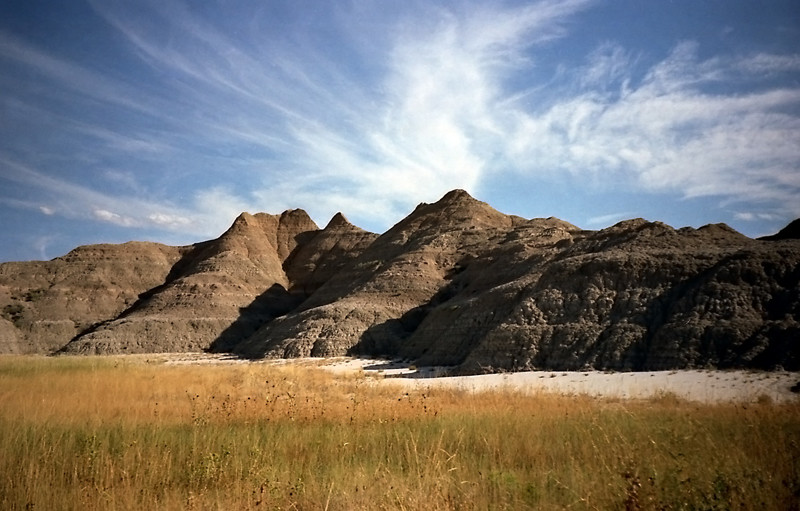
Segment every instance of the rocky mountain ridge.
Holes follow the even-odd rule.
[[[334,356],[352,354],[402,357],[424,364],[448,365],[467,373],[535,368],[644,370],[707,366],[800,369],[800,243],[793,227],[767,239],[752,240],[722,224],[680,229],[640,219],[628,220],[599,231],[587,231],[555,218],[529,220],[501,213],[457,189],[433,204],[423,204],[381,236],[354,227],[339,213],[322,230],[300,209],[277,215],[243,213],[220,238],[187,247],[171,247],[150,243],[81,247],[53,261],[0,264],[0,352],[129,353],[206,350],[236,353],[245,357]]]

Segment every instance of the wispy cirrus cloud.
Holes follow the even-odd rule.
[[[325,123],[298,126],[295,134],[305,147],[307,159],[301,163],[305,168],[334,169],[321,178],[331,182],[330,190],[347,189],[336,201],[346,203],[355,211],[378,212],[384,220],[396,219],[420,198],[433,200],[452,188],[478,189],[486,173],[497,171],[493,166],[497,154],[505,151],[504,137],[508,135],[506,114],[501,107],[509,95],[505,82],[509,76],[530,65],[527,50],[565,34],[564,22],[587,6],[587,1],[543,2],[516,9],[481,8],[463,12],[437,8],[424,9],[411,20],[403,20],[390,31],[389,49],[378,91],[361,91],[350,103],[361,104],[365,99],[372,108],[348,119],[347,129]]]
[[[412,18],[407,15],[396,25],[386,18],[378,21],[385,26],[380,44],[389,50],[362,64],[381,76],[366,78],[356,74],[332,52],[301,39],[297,54],[291,44],[250,33],[235,42],[180,3],[151,3],[146,17],[126,10],[123,4],[94,3],[96,10],[125,36],[147,62],[181,77],[179,88],[194,104],[218,107],[213,131],[243,144],[259,144],[281,156],[281,165],[289,179],[282,180],[271,171],[248,197],[223,203],[264,201],[272,207],[290,207],[308,197],[316,197],[309,209],[323,217],[345,208],[357,217],[370,217],[372,225],[393,222],[421,198],[434,199],[453,187],[476,189],[496,150],[496,140],[504,134],[497,124],[496,104],[506,98],[502,80],[527,61],[526,49],[564,35],[563,23],[587,5],[586,1],[546,2],[515,9],[482,8],[477,12],[425,7]],[[159,39],[160,26],[153,19],[166,23],[175,36],[168,45]],[[220,105],[225,96],[234,100]]]
[[[716,196],[728,201],[774,201],[800,213],[792,198],[800,193],[800,145],[795,142],[800,129],[800,88],[775,87],[753,92],[737,91],[734,75],[751,68],[752,57],[699,60],[693,43],[680,43],[667,58],[650,67],[639,83],[634,80],[621,47],[590,56],[586,69],[576,71],[586,78],[583,90],[561,98],[539,115],[516,111],[517,125],[510,128],[519,168],[527,172],[545,172],[557,169],[599,181],[619,182],[648,191],[671,191],[687,197]],[[758,62],[775,62],[774,70],[782,70],[795,56],[771,58],[763,54],[757,57]],[[755,80],[759,76],[749,75],[739,79]]]
[[[203,218],[198,218],[197,211],[190,211],[134,196],[109,195],[79,184],[48,175],[0,155],[0,181],[12,182],[25,187],[37,188],[38,201],[17,201],[18,207],[38,211],[46,215],[58,214],[69,218],[92,219],[125,227],[146,228],[156,226],[172,230],[194,226],[194,222],[202,222]]]
[[[152,98],[145,98],[135,87],[85,66],[69,61],[37,48],[10,34],[0,32],[0,58],[15,62],[24,69],[34,72],[51,83],[57,83],[59,87],[43,87],[40,83],[37,92],[52,96],[63,96],[62,86],[67,88],[74,97],[93,100],[152,115],[158,114],[157,105],[152,105]]]
[[[738,212],[733,215],[736,219],[748,222],[759,220],[763,220],[772,221],[780,219],[780,217],[773,214],[760,212],[756,213],[752,212]]]
[[[40,192],[41,201],[26,201],[30,209],[128,227],[162,229],[198,237],[219,234],[241,210],[277,212],[303,206],[321,224],[340,209],[361,226],[381,231],[403,216],[420,200],[434,200],[457,186],[477,194],[490,181],[568,177],[590,190],[626,189],[635,193],[669,193],[685,197],[711,197],[751,216],[799,214],[800,163],[800,85],[773,79],[800,71],[800,55],[757,52],[700,57],[698,43],[678,40],[670,53],[661,57],[608,40],[586,47],[582,65],[541,67],[554,43],[575,36],[572,23],[596,1],[542,1],[519,6],[415,3],[412,8],[362,2],[349,6],[323,2],[302,13],[303,26],[284,31],[270,12],[271,5],[238,5],[223,17],[207,12],[210,7],[179,0],[128,2],[91,0],[92,8],[119,37],[119,55],[135,62],[136,74],[121,76],[89,62],[72,61],[0,32],[0,57],[41,77],[36,94],[76,100],[58,113],[33,105],[23,93],[9,109],[21,123],[30,117],[56,135],[34,147],[3,151],[4,177]],[[591,214],[590,225],[614,220],[630,207],[612,205],[609,214]],[[72,167],[62,171],[63,160],[71,158]],[[80,147],[80,154],[64,156],[73,147]]]
[[[735,67],[744,72],[750,74],[757,76],[764,73],[768,74],[800,71],[800,54],[784,55],[778,55],[762,53],[755,54],[738,60]]]
[[[586,222],[588,226],[599,226],[604,227],[615,223],[619,221],[627,219],[631,217],[631,213],[627,212],[620,212],[618,213],[612,213],[589,218]]]

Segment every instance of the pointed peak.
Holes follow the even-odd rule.
[[[236,218],[227,230],[217,240],[228,239],[246,234],[261,229],[264,221],[262,213],[251,214],[247,212],[243,212],[236,217]]]
[[[464,229],[471,228],[511,228],[513,219],[509,216],[499,212],[487,204],[474,198],[464,190],[456,189],[447,193],[438,201],[432,204],[423,203],[417,206],[413,212],[389,231],[403,231],[408,229],[431,228],[439,229],[456,228]]]
[[[606,231],[613,231],[634,230],[642,227],[650,223],[649,221],[640,217],[635,218],[622,220],[603,230]]]
[[[235,230],[240,230],[247,227],[254,225],[256,221],[256,217],[248,212],[241,212],[236,218],[226,232],[229,233]]]
[[[254,218],[254,216],[248,212],[243,212],[238,215],[234,221],[234,223],[246,223]]]
[[[469,193],[462,189],[455,189],[448,192],[437,201],[433,203],[422,202],[417,205],[414,211],[422,210],[432,205],[437,206],[446,206],[454,204],[462,204],[477,203],[481,202],[472,197]]]
[[[425,208],[428,212],[435,212],[439,214],[445,213],[449,215],[464,216],[468,217],[477,216],[500,216],[510,223],[511,217],[503,214],[494,209],[487,203],[474,198],[468,193],[461,189],[456,189],[447,193],[437,202]]]
[[[351,227],[353,226],[341,212],[337,212],[331,219],[325,228],[326,230],[331,229],[335,229],[345,227]]]
[[[462,189],[455,189],[448,192],[437,201],[431,204],[423,202],[415,208],[414,213],[429,213],[433,211],[437,211],[466,208],[472,208],[476,206],[487,206],[489,205],[472,197],[469,193]]]
[[[674,234],[677,231],[671,226],[659,221],[650,221],[643,218],[634,218],[621,221],[607,228],[601,230],[600,233],[611,234],[621,234],[626,233],[638,236],[649,236]]]
[[[278,229],[288,229],[296,231],[313,230],[318,230],[317,226],[304,210],[300,209],[287,210],[280,214],[272,214],[260,212],[255,214],[244,212],[237,217],[224,235],[247,232],[254,230],[265,232],[274,232]]]
[[[726,224],[724,223],[714,223],[705,225],[698,228],[696,232],[708,236],[720,238],[747,238],[745,236]]]

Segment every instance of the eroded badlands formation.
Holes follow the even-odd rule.
[[[600,231],[587,231],[555,218],[529,220],[501,213],[457,189],[433,204],[421,204],[407,217],[381,236],[356,228],[339,213],[322,230],[300,209],[276,215],[242,213],[220,238],[182,248],[142,242],[80,247],[52,261],[0,263],[0,353],[136,353],[210,350],[256,357],[375,355],[409,358],[422,365],[450,365],[465,373],[526,369],[606,369],[651,370],[710,366],[800,370],[800,243],[796,221],[773,237],[752,240],[723,225],[676,229],[659,222],[632,219]]]

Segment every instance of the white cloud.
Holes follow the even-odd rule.
[[[134,196],[125,196],[105,194],[84,186],[50,176],[0,155],[0,179],[10,180],[35,191],[33,195],[48,198],[52,205],[43,206],[39,204],[11,199],[0,199],[0,201],[28,209],[36,209],[47,215],[57,214],[76,219],[91,219],[124,227],[141,228],[155,227],[195,235],[199,237],[215,234],[223,223],[232,221],[233,216],[215,219],[213,214],[202,214],[212,208],[206,206],[195,211],[183,209]],[[219,208],[221,198],[212,194],[198,197],[201,201],[206,198]]]
[[[73,123],[72,128],[100,144],[91,148],[94,161],[133,156],[175,177],[182,206],[163,199],[171,194],[140,185],[126,167],[97,165],[93,172],[125,190],[125,194],[113,194],[48,176],[32,164],[15,179],[46,194],[49,211],[128,226],[155,227],[205,236],[220,234],[242,210],[276,212],[303,206],[321,226],[338,210],[356,223],[380,231],[403,216],[419,201],[432,201],[454,187],[477,193],[486,180],[569,174],[586,186],[677,193],[686,197],[719,196],[723,201],[792,204],[800,192],[800,146],[796,142],[800,127],[800,86],[740,88],[770,74],[800,70],[800,56],[761,54],[699,58],[697,42],[679,42],[667,57],[646,67],[644,55],[609,41],[587,55],[585,65],[555,78],[533,74],[540,46],[568,36],[569,21],[591,3],[583,1],[545,1],[517,7],[455,5],[447,9],[421,5],[402,16],[375,19],[374,41],[357,34],[334,49],[318,45],[313,34],[293,33],[288,43],[259,28],[257,18],[238,33],[226,33],[213,19],[203,20],[187,2],[142,2],[133,7],[111,1],[91,3],[163,81],[144,91],[79,65],[59,60],[15,39],[0,39],[2,54],[81,94],[147,115],[147,128],[125,132],[100,123]],[[204,147],[232,146],[235,168],[206,164],[179,171],[153,159],[181,150],[194,165]],[[588,219],[591,225],[614,221],[613,214]],[[338,54],[352,50],[362,60]],[[346,48],[367,41],[371,47]]]
[[[503,151],[507,120],[497,106],[507,99],[503,92],[504,80],[526,61],[525,49],[563,34],[562,23],[588,2],[541,2],[534,5],[509,10],[484,8],[474,12],[457,12],[433,9],[418,14],[414,23],[401,24],[395,31],[380,95],[373,97],[374,110],[349,117],[348,129],[343,132],[340,125],[323,123],[294,123],[294,136],[302,148],[298,167],[312,170],[312,182],[330,184],[321,188],[330,213],[347,206],[352,217],[386,221],[398,219],[420,200],[434,200],[453,188],[463,188],[475,193],[498,151]],[[321,193],[295,183],[293,197]],[[354,134],[355,138],[343,137],[341,133]],[[274,196],[269,189],[261,195]],[[343,98],[353,97],[345,90]],[[359,93],[354,104],[364,95]]]
[[[193,220],[203,226],[203,230],[218,234],[224,231],[239,214],[246,211],[252,213],[261,211],[252,200],[246,200],[235,194],[225,187],[220,186],[199,190],[195,195],[193,201]],[[264,208],[272,212],[273,207]]]
[[[611,225],[615,223],[624,219],[630,218],[631,213],[623,212],[625,213],[613,213],[589,218],[586,222],[588,225],[595,226],[606,226]]]
[[[131,218],[124,217],[116,213],[107,210],[101,209],[95,209],[91,212],[96,219],[103,221],[127,227],[131,227],[134,223]]]
[[[213,112],[213,118],[200,119],[190,127],[206,138],[217,136],[276,152],[287,179],[276,177],[276,168],[264,168],[263,184],[256,184],[246,198],[216,189],[196,192],[195,210],[225,216],[243,207],[273,211],[277,204],[297,204],[300,198],[311,197],[313,206],[301,206],[330,213],[341,210],[356,218],[370,219],[373,226],[395,221],[419,200],[434,200],[452,188],[464,188],[475,192],[505,134],[494,111],[497,102],[504,100],[502,80],[528,61],[524,50],[566,34],[562,24],[589,3],[582,1],[547,1],[512,9],[487,7],[443,9],[424,6],[392,27],[393,19],[377,19],[386,29],[373,32],[384,40],[369,43],[390,49],[388,55],[359,50],[377,60],[361,63],[364,67],[384,71],[383,77],[366,77],[353,72],[332,49],[316,46],[301,35],[295,35],[291,46],[245,30],[236,41],[180,2],[151,2],[136,11],[114,2],[92,2],[97,12],[118,29],[151,66],[175,74],[182,98],[204,112]],[[165,28],[174,34],[166,45],[160,35]],[[215,195],[217,200],[203,200],[203,195]]]
[[[160,156],[170,150],[169,145],[164,142],[162,134],[162,139],[158,139],[153,135],[137,135],[129,133],[120,133],[116,131],[97,126],[91,126],[84,123],[74,123],[76,130],[102,141],[107,145],[109,149],[115,152],[140,154],[144,153]]]
[[[770,89],[747,93],[706,92],[705,87],[714,85],[738,65],[736,60],[726,62],[719,58],[702,61],[696,57],[694,44],[681,43],[666,60],[653,65],[641,83],[635,84],[621,74],[623,58],[611,57],[613,64],[605,64],[605,58],[587,63],[592,86],[574,95],[559,99],[539,116],[516,110],[516,125],[510,133],[512,151],[520,168],[529,173],[550,172],[555,168],[597,180],[625,181],[652,192],[672,191],[688,197],[717,196],[735,201],[767,200],[790,204],[800,190],[800,145],[796,142],[800,127],[800,117],[791,113],[800,105],[800,87]],[[602,93],[602,80],[624,80],[625,88],[620,95]]]
[[[578,82],[582,88],[596,88],[602,91],[622,80],[628,78],[634,59],[627,51],[620,46],[607,41],[594,50],[588,57],[588,65],[581,71]]]
[[[35,252],[37,253],[40,260],[47,260],[51,258],[48,254],[48,246],[52,244],[57,238],[56,236],[39,236],[32,241],[32,246]]]
[[[796,72],[800,71],[800,54],[786,55],[779,55],[759,53],[742,59],[737,62],[736,67],[744,72],[757,75],[767,73]]]
[[[756,212],[738,212],[734,214],[734,218],[738,220],[749,222],[756,221],[776,221],[781,219],[782,217],[778,215],[772,213]]]
[[[147,219],[155,225],[173,228],[176,228],[190,225],[191,221],[188,217],[158,212],[147,215]]]

